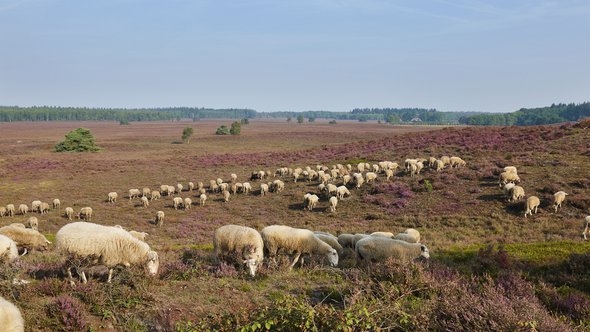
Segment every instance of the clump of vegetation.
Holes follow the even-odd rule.
[[[95,145],[94,138],[89,129],[83,128],[78,128],[65,135],[65,140],[57,144],[56,144],[54,148],[56,152],[95,152],[101,149]]]
[[[308,120],[308,122],[312,123],[310,122],[315,122],[315,118],[313,117],[309,117]]]
[[[230,134],[233,135],[239,135],[241,132],[241,126],[240,122],[236,122],[238,121],[234,122],[233,122],[230,129]]]
[[[336,120],[332,120],[328,122],[330,125],[334,125],[337,124]]]
[[[192,127],[187,127],[183,130],[181,138],[185,142],[187,143],[185,144],[190,144],[190,139],[194,132]]]
[[[222,125],[216,129],[216,135],[228,135],[230,134],[230,130],[226,125]]]
[[[297,121],[300,125],[301,124],[304,122],[304,118],[303,115],[300,114],[299,116],[298,114]]]
[[[130,125],[130,123],[128,119],[121,119],[119,122],[120,125]]]
[[[249,119],[248,118],[245,118],[241,119],[240,123],[246,125],[250,124],[249,123]]]

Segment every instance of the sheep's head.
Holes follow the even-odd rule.
[[[421,252],[420,256],[425,257],[423,258],[429,259],[430,257],[428,248],[424,245],[421,245]]]
[[[336,250],[332,248],[332,250],[331,248],[327,254],[327,257],[332,267],[333,266],[337,266],[338,264],[338,258],[339,260],[338,254]]]
[[[159,265],[159,260],[157,252],[153,251],[150,250],[147,254],[147,265],[146,265],[148,272],[149,275],[156,275],[158,271]]]

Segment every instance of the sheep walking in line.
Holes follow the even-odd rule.
[[[329,198],[330,207],[330,211],[334,213],[335,211],[336,213],[336,208],[338,203],[338,199],[334,196],[333,196]]]
[[[263,251],[264,247],[263,239],[258,231],[252,228],[238,225],[225,225],[215,230],[213,242],[214,252],[217,262],[225,258],[231,261],[246,265],[251,276],[255,276],[256,271],[258,267],[262,262],[264,257]]]
[[[79,260],[91,264],[100,264],[109,268],[108,283],[112,281],[113,268],[120,265],[128,267],[134,264],[144,264],[150,276],[157,274],[159,263],[158,254],[150,249],[149,245],[133,236],[123,229],[116,227],[84,222],[75,222],[63,226],[56,234],[56,247],[59,252],[67,256],[67,273],[71,283],[74,283],[71,271],[72,262]],[[82,271],[78,271],[83,283],[87,282],[86,274]]]
[[[144,208],[148,208],[149,206],[149,200],[147,196],[142,196],[141,199],[142,205]]]
[[[584,238],[584,240],[587,240],[587,234],[590,234],[590,216],[586,216],[583,222],[584,226],[584,229],[582,234]]]
[[[87,221],[91,221],[93,210],[91,207],[82,207],[77,217],[83,220]]]
[[[68,220],[72,220],[74,213],[74,211],[72,207],[66,207],[64,211],[64,215],[67,219]]]
[[[25,324],[20,311],[15,305],[0,296],[0,327],[2,332],[24,332],[25,328]]]
[[[562,191],[559,191],[554,194],[554,207],[556,214],[558,210],[558,208],[560,208],[565,199],[568,194],[566,192]]]
[[[357,242],[355,246],[355,251],[357,260],[376,261],[384,261],[390,258],[406,262],[408,262],[419,257],[423,257],[427,259],[430,257],[428,248],[425,245],[417,243],[408,243],[404,241],[383,237],[377,237],[371,236],[362,239]]]
[[[299,260],[302,255],[323,255],[327,257],[332,266],[338,265],[338,254],[336,250],[326,243],[316,237],[310,230],[293,228],[288,226],[277,225],[273,225],[264,228],[261,232],[265,247],[271,257],[275,257],[280,250],[288,254],[293,254],[294,258],[289,268],[291,270]],[[301,258],[301,264],[303,264],[303,258]]]
[[[164,222],[165,214],[163,211],[159,211],[156,213],[155,222],[158,227],[160,227],[162,226]]]
[[[19,207],[19,213],[22,215],[26,215],[27,212],[28,214],[28,206],[25,204],[20,204]]]
[[[534,213],[537,213],[538,206],[540,205],[540,201],[538,197],[536,196],[531,196],[527,198],[527,199],[525,207],[525,219],[529,213],[532,216],[534,210]]]
[[[204,206],[207,199],[207,198],[206,194],[201,194],[199,198],[200,205],[203,206]]]
[[[113,204],[116,203],[118,197],[118,193],[116,192],[109,192],[108,195],[108,202]]]

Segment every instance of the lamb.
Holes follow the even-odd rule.
[[[130,201],[133,198],[137,198],[140,194],[141,193],[139,189],[129,189],[128,193],[129,199]]]
[[[28,206],[25,204],[20,204],[19,207],[19,213],[22,215],[26,215],[26,214],[28,211]]]
[[[175,197],[173,200],[173,206],[176,211],[179,207],[181,207],[183,203],[183,199],[180,197]]]
[[[0,217],[4,217],[7,212],[6,207],[2,206],[0,206]]]
[[[155,220],[156,225],[160,227],[162,226],[164,222],[165,214],[163,211],[157,211],[156,215]]]
[[[93,211],[91,207],[82,207],[78,215],[78,217],[86,221],[90,221],[92,217]]]
[[[9,302],[0,296],[0,321],[2,328],[2,332],[24,332],[25,328],[25,324],[20,311],[15,305]]]
[[[395,239],[402,240],[406,242],[413,243],[420,243],[421,238],[420,234],[418,230],[411,228],[407,228],[403,233],[399,233],[393,237]]]
[[[191,208],[192,204],[192,199],[188,197],[187,197],[185,198],[184,198],[183,202],[185,210],[187,210]]]
[[[31,207],[31,211],[34,212],[40,212],[39,208],[42,202],[40,200],[36,200],[32,202]]]
[[[427,259],[430,257],[428,248],[425,245],[417,243],[408,243],[404,241],[392,239],[384,237],[373,237],[371,236],[358,241],[355,246],[355,251],[357,259],[371,261],[384,261],[390,258],[407,262],[419,257],[423,257]]]
[[[42,202],[39,208],[41,214],[48,213],[49,211],[49,204],[45,202]]]
[[[105,226],[92,223],[79,222],[75,222],[63,226],[56,234],[56,247],[59,252],[67,256],[66,264],[68,264],[67,271],[70,281],[73,285],[73,280],[71,272],[71,265],[74,258],[94,264],[99,264],[104,265],[109,268],[108,278],[107,283],[111,282],[114,267],[120,265],[128,267],[133,264],[144,264],[147,268],[149,275],[153,275],[157,274],[159,263],[158,254],[150,249],[149,245],[142,241],[135,238],[128,232],[123,229],[111,226]],[[81,276],[83,283],[88,282],[84,272],[78,270],[78,274]]]
[[[244,182],[242,185],[242,190],[245,194],[249,194],[249,193],[252,189],[251,184],[248,182]]]
[[[529,196],[526,202],[525,209],[525,217],[526,219],[528,213],[529,214],[532,216],[534,209],[534,213],[537,213],[538,206],[540,205],[540,201],[538,197],[534,196]]]
[[[338,238],[333,235],[329,233],[317,231],[313,231],[314,235],[321,240],[329,245],[334,249],[335,249],[339,256],[343,254],[344,249],[343,248],[338,241]]]
[[[555,212],[557,213],[559,206],[560,208],[562,204],[568,194],[566,192],[562,191],[559,191],[554,194],[554,204]]]
[[[373,172],[369,172],[365,174],[365,178],[367,183],[371,183],[374,182],[377,177],[377,174]]]
[[[288,254],[294,254],[295,256],[289,268],[291,270],[295,265],[301,256],[306,254],[325,255],[332,266],[338,265],[338,254],[336,250],[329,245],[318,238],[310,230],[304,229],[298,229],[287,226],[277,225],[273,225],[264,228],[261,232],[265,248],[271,257],[276,256],[277,252],[281,250]],[[303,258],[300,263],[303,264]]]
[[[4,235],[10,238],[15,242],[17,246],[22,248],[36,250],[46,250],[48,246],[51,242],[46,239],[44,235],[33,229],[19,227],[13,226],[5,226],[0,229],[0,234]]]
[[[151,193],[151,192],[150,188],[146,187],[145,187],[143,188],[142,189],[142,196],[144,197],[148,197]]]
[[[203,206],[204,206],[207,199],[207,198],[206,194],[201,194],[199,198],[200,205]]]
[[[150,199],[153,200],[157,200],[161,198],[161,195],[159,191],[153,191],[152,190]]]
[[[66,207],[64,212],[64,216],[68,219],[66,220],[72,220],[74,213],[74,211],[72,207]]]
[[[590,232],[590,216],[586,216],[584,220],[584,230],[582,234],[584,238],[584,240],[587,240],[587,234],[589,234]]]
[[[524,198],[525,194],[524,189],[520,186],[514,186],[511,190],[511,201],[515,201]]]
[[[26,224],[25,226],[34,230],[38,231],[38,219],[35,217],[29,217],[27,220]]]
[[[188,182],[188,191],[192,192],[195,186],[193,182]]]
[[[130,230],[129,233],[131,235],[137,239],[145,242],[146,237],[149,235],[148,233],[144,232],[140,232],[132,230]]]
[[[462,158],[454,156],[453,155],[450,159],[451,168],[452,167],[453,167],[457,168],[461,166],[465,166],[466,164],[466,163]]]
[[[4,235],[0,235],[0,262],[6,262],[11,263],[19,257],[17,246],[15,242],[10,238]],[[0,318],[0,322],[2,321]]]
[[[264,257],[264,243],[262,237],[258,231],[252,228],[238,225],[225,225],[216,229],[214,234],[213,243],[215,257],[219,261],[223,257],[229,257],[233,258],[242,264],[246,265],[251,276],[255,276],[257,268],[262,262]]]
[[[270,191],[269,190],[269,186],[268,185],[263,183],[263,184],[260,185],[260,194],[261,196],[265,196],[266,192]]]
[[[11,216],[11,217],[14,216],[15,212],[15,206],[13,204],[9,204],[7,205],[6,206],[6,215]]]
[[[118,197],[118,193],[116,192],[109,192],[108,195],[108,202],[111,203],[116,203],[116,201]]]
[[[374,232],[369,235],[372,236],[377,236],[391,238],[395,235],[394,234],[390,232],[386,232],[378,231],[379,232]]]
[[[338,199],[334,196],[333,196],[329,198],[330,207],[330,211],[332,212],[336,212],[336,208],[338,203]]]
[[[147,196],[142,196],[141,199],[142,204],[144,208],[150,207],[149,206],[149,198],[148,200]]]

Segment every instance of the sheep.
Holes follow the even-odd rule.
[[[515,201],[524,198],[525,194],[524,189],[520,186],[515,186],[510,190],[511,194],[511,201]]]
[[[435,169],[436,167],[436,160],[437,160],[436,158],[431,156],[431,157],[428,158],[428,165],[431,169]]]
[[[74,213],[74,211],[72,207],[66,207],[64,213],[65,218],[67,218],[67,220],[72,220]]]
[[[407,234],[414,238],[415,242],[415,243],[419,243],[421,239],[421,236],[418,230],[411,228],[407,228],[403,233]]]
[[[211,193],[217,192],[219,187],[216,181],[214,180],[210,180],[209,189]]]
[[[514,166],[507,166],[503,168],[503,171],[506,172],[511,172],[515,174],[517,174],[517,168]]]
[[[406,233],[399,233],[390,238],[403,241],[410,243],[419,243],[414,236],[411,235]]]
[[[29,217],[27,220],[26,225],[24,225],[28,228],[32,228],[31,229],[39,231],[38,230],[38,219],[35,217]]]
[[[365,178],[367,183],[371,183],[374,182],[377,177],[377,174],[373,172],[369,172],[365,174]]]
[[[390,179],[394,174],[393,170],[389,169],[385,169],[384,171],[386,176],[386,180],[389,181]]]
[[[147,187],[143,187],[145,188],[142,188],[142,196],[145,197],[146,197],[150,196],[151,192],[151,189]]]
[[[357,171],[362,173],[363,172],[365,171],[365,164],[361,162],[361,164],[360,162],[357,166]]]
[[[174,195],[176,191],[176,187],[174,186],[168,185],[167,188],[167,194],[168,196],[172,196]]]
[[[164,222],[165,214],[163,211],[157,211],[156,215],[155,220],[156,225],[160,227],[162,226]]]
[[[218,191],[219,190],[221,192],[228,191],[229,187],[229,184],[227,183],[222,183],[220,184],[219,185]]]
[[[25,204],[20,204],[19,207],[19,213],[22,215],[26,215],[26,214],[28,211],[28,206]]]
[[[186,199],[185,197],[183,201],[184,207],[184,209],[187,210],[191,208],[192,204],[192,199],[188,197],[186,197]]]
[[[313,194],[309,194],[309,196],[305,197],[304,196],[304,201],[308,202],[306,206],[309,211],[312,211],[316,206],[319,201],[319,197],[317,195]]]
[[[584,238],[584,240],[587,240],[587,234],[589,234],[590,232],[590,216],[586,216],[584,220],[584,230],[582,234]]]
[[[347,174],[342,177],[343,181],[343,184],[344,186],[348,184],[351,180],[351,176]]]
[[[444,163],[445,167],[446,165],[450,165],[451,164],[450,157],[446,156],[443,156],[439,159]]]
[[[230,187],[230,190],[233,195],[236,195],[238,192],[238,183],[232,183]],[[240,185],[241,187],[241,184]]]
[[[526,219],[528,213],[529,214],[532,216],[534,209],[534,213],[537,213],[538,206],[540,205],[540,201],[538,197],[534,196],[531,196],[527,198],[527,199],[525,207],[525,217]]]
[[[410,163],[408,167],[409,168],[410,176],[413,177],[418,173],[418,168],[417,163]]]
[[[329,198],[330,207],[330,211],[332,212],[336,212],[336,208],[338,203],[338,201],[337,197],[333,196]]]
[[[427,259],[430,257],[428,248],[425,245],[417,243],[408,243],[404,241],[392,239],[384,237],[374,237],[370,236],[358,241],[355,246],[355,252],[357,260],[378,261],[384,261],[390,258],[407,262],[419,257],[423,257]]]
[[[199,194],[199,195],[204,194],[208,193],[206,192],[208,191],[204,188],[202,188],[198,190]]]
[[[56,247],[59,252],[67,256],[66,264],[68,264],[67,273],[71,283],[74,284],[71,269],[73,259],[80,259],[89,263],[105,265],[109,270],[107,283],[111,282],[114,267],[120,265],[128,267],[133,264],[145,264],[148,270],[149,275],[153,275],[157,274],[159,263],[158,254],[150,249],[149,245],[142,241],[135,238],[128,232],[123,229],[111,226],[105,226],[92,223],[79,222],[75,222],[63,226],[56,234]],[[77,272],[81,276],[83,283],[87,282],[85,274],[82,270]]]
[[[445,166],[444,162],[442,160],[438,159],[434,161],[434,163],[432,168],[437,172],[439,172],[443,170]]]
[[[332,178],[337,179],[340,175],[340,171],[337,169],[332,169],[331,171],[330,169],[330,174]]]
[[[354,175],[356,186],[356,188],[359,189],[362,185],[364,182],[363,175],[359,173],[358,173],[354,174]]]
[[[415,164],[415,173],[419,175],[421,171],[424,167],[424,166],[423,162],[419,161],[416,163]]]
[[[42,214],[50,212],[49,211],[49,204],[45,202],[42,202],[39,208],[40,209],[40,213]]]
[[[151,200],[157,200],[162,197],[161,196],[161,195],[159,191],[152,191],[150,197]]]
[[[193,182],[188,182],[188,191],[192,192],[193,191],[195,186]]]
[[[108,195],[108,202],[111,203],[116,203],[116,201],[118,197],[118,193],[116,192],[109,192]]]
[[[377,173],[381,170],[380,169],[379,165],[375,164],[373,164],[372,167],[373,172]]]
[[[254,277],[258,266],[262,263],[264,256],[264,243],[262,237],[258,231],[252,228],[238,225],[225,225],[215,229],[213,241],[214,254],[218,262],[223,257],[232,257],[242,264],[246,265],[251,276]]]
[[[160,189],[161,194],[167,194],[168,192],[168,185],[162,185],[161,184]]]
[[[416,163],[419,161],[416,159],[407,159],[404,161],[404,165],[407,172],[410,172],[411,170],[411,165]]]
[[[295,182],[297,182],[298,178],[300,177],[301,173],[297,172],[295,172],[293,173],[294,181]]]
[[[265,196],[266,192],[270,191],[269,190],[269,186],[266,184],[261,184],[260,187],[260,194],[261,196]]]
[[[506,183],[503,188],[503,192],[506,197],[507,201],[510,201],[510,199],[512,195],[512,189],[517,185],[513,183]]]
[[[293,228],[288,226],[276,225],[272,225],[262,229],[261,234],[265,248],[271,257],[276,256],[277,252],[281,250],[288,254],[294,254],[294,258],[289,268],[291,270],[295,265],[301,256],[307,254],[325,255],[332,266],[337,266],[338,262],[338,254],[336,250],[329,245],[318,238],[310,230]],[[300,263],[303,264],[303,258]]]
[[[11,216],[11,217],[14,216],[15,212],[15,206],[13,204],[9,204],[7,205],[6,206],[6,215]]]
[[[181,207],[183,203],[183,199],[180,197],[175,197],[173,200],[173,206],[176,211],[179,207]]]
[[[452,167],[453,167],[457,168],[461,166],[465,166],[466,164],[466,163],[462,158],[454,156],[453,155],[450,159],[451,168]]]
[[[205,195],[204,193],[199,196],[199,201],[201,206],[204,206],[207,199],[206,193]]]
[[[91,207],[82,207],[77,217],[86,221],[91,221],[93,211]]]
[[[44,235],[33,229],[19,227],[13,226],[5,226],[0,229],[0,234],[4,235],[12,239],[16,244],[19,247],[27,249],[40,250],[46,250],[48,246],[51,242],[46,239]]]
[[[219,178],[217,178],[216,181],[217,185],[221,185],[223,183],[223,179]]]
[[[2,206],[0,206],[0,217],[4,217],[7,212],[6,207]]]
[[[283,181],[279,180],[275,180],[274,182],[273,180],[273,191],[277,192],[281,192],[283,190],[285,185]]]
[[[23,318],[19,309],[13,304],[0,296],[0,321],[2,328],[2,332],[24,332],[25,326]]]
[[[249,193],[252,189],[251,184],[248,182],[244,182],[242,185],[242,192],[246,193],[244,194],[249,194]]]
[[[518,183],[521,181],[519,176],[515,173],[511,172],[504,172],[500,174],[499,179],[499,185],[500,187],[506,184],[511,182],[514,183]]]
[[[229,191],[225,190],[224,190],[222,194],[223,194],[224,203],[225,202],[229,202],[230,196],[231,196]]]
[[[338,243],[344,248],[350,248],[354,249],[354,234],[343,233],[343,234],[338,235],[337,240],[338,238]]]
[[[137,198],[140,194],[141,193],[139,189],[129,189],[128,193],[129,199],[130,200],[134,198]]]
[[[328,184],[326,188],[327,190],[328,195],[337,195],[338,189],[338,187],[336,185],[332,184]]]
[[[555,213],[557,213],[559,206],[560,208],[562,204],[568,194],[566,192],[562,191],[559,191],[554,194],[554,203]]]
[[[0,262],[6,262],[11,263],[19,257],[18,253],[17,244],[10,238],[4,235],[0,235]],[[0,318],[0,322],[2,321]]]
[[[149,206],[149,198],[148,200],[147,196],[142,196],[141,199],[142,204],[144,208],[150,207]]]
[[[317,231],[313,231],[314,235],[321,240],[329,245],[334,249],[335,249],[339,256],[343,254],[344,250],[343,248],[338,241],[338,238],[333,235],[329,233]]]
[[[374,232],[369,235],[372,236],[377,236],[391,238],[395,235],[394,234],[390,232],[386,232],[378,231],[379,232]]]
[[[40,200],[36,200],[32,202],[31,207],[31,211],[34,212],[39,212],[40,214],[39,208],[42,202]]]
[[[197,183],[197,190],[200,190],[204,188],[204,183],[200,181]]]
[[[14,227],[27,228],[23,223],[12,223],[8,225]]]
[[[182,192],[184,188],[182,184],[178,183],[177,182],[176,189],[179,194],[182,193]]]
[[[230,174],[231,182],[236,182],[237,180],[237,175],[234,173],[232,173]]]
[[[145,242],[146,237],[149,235],[147,232],[140,232],[132,230],[130,230],[129,233],[131,235],[137,239]]]

